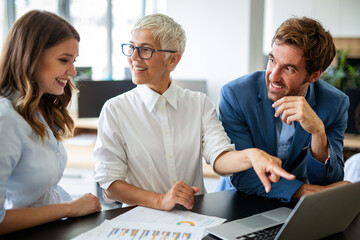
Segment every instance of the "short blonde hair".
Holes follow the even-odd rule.
[[[136,22],[131,31],[132,33],[137,30],[143,29],[147,29],[152,31],[154,38],[157,38],[159,40],[161,48],[164,50],[171,50],[179,52],[183,54],[186,44],[186,35],[184,30],[181,25],[176,22],[170,17],[163,14],[152,14],[143,17]],[[170,55],[168,52],[165,58],[166,60]]]

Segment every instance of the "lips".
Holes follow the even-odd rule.
[[[61,87],[65,87],[67,83],[69,80],[69,79],[62,78],[64,79],[60,78],[56,78],[56,80]]]
[[[139,67],[135,66],[132,68],[136,71],[143,71],[147,69],[143,67]]]
[[[56,80],[61,83],[66,84],[68,80],[69,79],[63,79],[57,78]]]
[[[274,88],[278,89],[282,89],[284,87],[275,83],[271,82],[270,85]]]

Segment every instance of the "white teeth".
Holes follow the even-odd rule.
[[[145,68],[135,67],[134,66],[134,70],[140,71],[145,70]]]
[[[276,85],[273,83],[271,83],[274,88],[278,88],[278,89],[282,88],[282,86]]]
[[[57,78],[56,80],[60,82],[65,84],[66,82],[67,84],[67,80],[65,80]]]

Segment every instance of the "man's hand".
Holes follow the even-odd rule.
[[[295,179],[295,176],[289,173],[283,169],[281,167],[282,162],[279,158],[272,156],[265,152],[259,149],[248,149],[248,157],[252,164],[254,170],[258,176],[260,180],[264,186],[267,193],[271,190],[271,182],[278,182],[280,177],[287,178],[285,179],[291,180]]]
[[[298,121],[304,130],[311,134],[312,134],[311,143],[312,156],[320,162],[324,164],[328,156],[328,144],[327,137],[325,131],[325,127],[322,121],[312,109],[303,96],[287,96],[282,98],[277,101],[272,105],[274,108],[279,106],[275,113],[275,117],[278,117],[282,114],[281,118],[284,123],[291,125],[294,121]]]
[[[175,183],[175,185],[166,193],[161,195],[160,203],[161,209],[168,211],[172,210],[175,206],[177,204],[183,205],[186,208],[190,210],[193,207],[194,203],[194,196],[199,190],[199,188],[190,186],[185,183],[181,181],[179,181]]]
[[[282,113],[282,121],[287,124],[291,125],[294,121],[298,121],[301,125],[304,130],[312,134],[317,134],[320,132],[324,132],[324,127],[323,123],[307,102],[303,96],[285,96],[274,103],[271,107],[279,107],[275,113],[275,117],[279,117]]]
[[[341,181],[328,185],[323,186],[319,185],[307,184],[303,184],[294,194],[292,198],[297,200],[301,198],[304,195],[310,194],[323,190],[330,188],[339,186],[347,184],[351,184],[351,182],[347,181]]]

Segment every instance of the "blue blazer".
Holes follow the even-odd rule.
[[[266,193],[262,184],[253,169],[233,174],[231,180],[234,186],[239,190],[249,194],[253,194],[290,201],[292,196],[302,184],[307,183],[322,185],[330,184],[342,180],[344,175],[343,166],[343,143],[344,133],[347,126],[349,98],[342,92],[323,81],[319,79],[309,86],[306,100],[315,112],[324,123],[330,151],[330,160],[325,164],[321,163],[312,157],[309,150],[311,143],[311,135],[303,129],[299,123],[295,122],[295,132],[287,158],[282,165],[284,169],[296,175],[296,179],[292,181],[281,178],[278,183],[272,183],[271,193]],[[265,71],[259,71],[244,76],[228,83],[222,88],[219,109],[219,116],[228,135],[237,150],[249,148],[257,148],[277,157],[277,147],[276,132],[273,102],[268,99],[265,81]]]

